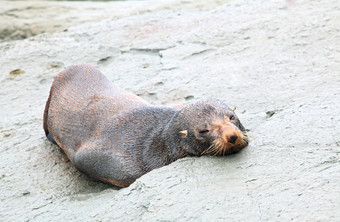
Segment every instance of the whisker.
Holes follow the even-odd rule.
[[[225,143],[223,141],[219,140],[215,141],[215,151],[214,155],[216,156],[223,155],[225,148]]]
[[[217,147],[215,146],[213,146],[209,153],[213,155],[216,153],[217,149]]]
[[[212,147],[214,144],[211,144],[208,148],[201,153],[201,155],[203,155],[209,152],[209,151]]]
[[[201,153],[201,155],[208,154],[208,155],[217,156],[224,156],[229,155],[233,153],[233,149],[236,152],[248,144],[248,137],[246,134],[242,134],[244,135],[240,138],[242,140],[238,142],[239,143],[234,145],[236,146],[229,146],[231,145],[220,138],[216,139],[215,139],[209,147]]]

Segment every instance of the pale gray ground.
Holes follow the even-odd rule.
[[[195,6],[195,2],[188,2],[193,5],[180,10],[180,1],[160,3],[154,8],[146,4],[133,13],[126,8],[124,12],[114,13],[103,20],[68,28],[63,26],[67,31],[40,35],[24,40],[4,42],[0,44],[0,188],[0,221],[209,221],[340,221],[340,21],[340,4],[339,0],[321,1],[281,1],[267,0],[257,1],[233,0],[226,3],[214,2],[213,7]],[[186,158],[147,174],[127,188],[119,190],[81,175],[55,146],[46,140],[42,127],[43,110],[53,78],[65,67],[79,63],[88,63],[97,67],[115,84],[139,95],[154,104],[190,103],[201,99],[210,97],[222,99],[230,105],[238,107],[237,112],[243,123],[250,130],[251,143],[242,153],[227,157],[212,157]],[[87,8],[114,7],[114,3],[85,3]],[[136,8],[135,2],[126,2],[124,7]],[[0,2],[0,8],[12,6],[7,2]],[[80,12],[78,23],[85,21],[84,15]]]

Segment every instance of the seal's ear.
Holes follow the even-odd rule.
[[[235,111],[236,109],[235,105],[234,107],[231,108],[232,111]]]
[[[181,138],[183,138],[183,139],[187,137],[188,131],[187,130],[183,130],[179,132]]]

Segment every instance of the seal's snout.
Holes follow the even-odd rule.
[[[212,132],[208,131],[210,136],[212,137],[211,146],[206,149],[202,154],[219,155],[227,155],[235,153],[239,151],[248,145],[248,140],[246,135],[233,123],[229,121],[221,121],[219,122],[214,122],[211,126],[211,131]]]
[[[220,130],[219,130],[221,135],[220,136],[224,141],[225,143],[229,143],[233,144],[237,143],[238,138],[241,137],[240,133],[237,129],[233,124],[228,123],[226,124],[222,124],[224,125],[220,126]]]
[[[237,135],[230,135],[227,137],[227,141],[230,143],[235,144],[236,141],[238,137]]]

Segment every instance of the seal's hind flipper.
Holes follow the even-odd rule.
[[[54,144],[58,145],[52,136],[48,133],[47,136],[48,140],[49,140]]]
[[[48,113],[51,97],[52,91],[52,87],[51,87],[48,99],[45,106],[43,118],[43,128],[45,132],[46,137],[50,140],[55,143],[54,139],[52,138],[54,137],[50,137],[54,140],[53,141],[49,138],[49,134],[48,125],[47,120],[48,122]]]
[[[57,145],[58,145],[54,139],[49,132],[48,127],[48,114],[49,108],[51,97],[52,91],[52,87],[51,87],[48,99],[45,106],[43,118],[43,128],[45,132],[45,134],[48,139],[49,140],[53,143]]]

